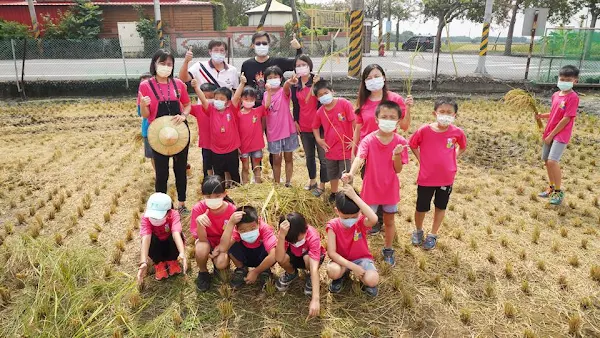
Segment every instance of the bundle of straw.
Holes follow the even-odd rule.
[[[522,89],[513,89],[505,94],[504,99],[505,103],[515,108],[520,109],[527,109],[531,110],[534,114],[534,118],[538,114],[537,103],[536,99],[528,92]],[[539,119],[535,119],[536,122],[539,129],[543,129],[543,124]]]

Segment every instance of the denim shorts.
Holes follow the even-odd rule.
[[[144,152],[145,158],[153,158],[153,151],[150,145],[147,137],[145,137],[143,138],[144,148]]]
[[[566,143],[562,143],[554,140],[551,144],[552,145],[548,145],[545,143],[543,144],[542,151],[542,159],[543,161],[550,160],[557,162],[559,162],[567,146],[567,144]]]
[[[373,260],[369,258],[359,258],[361,259],[354,260],[353,263],[358,265],[364,269],[366,271],[374,271],[378,270],[376,268]]]
[[[387,205],[369,205],[370,208],[376,213],[379,206],[381,206],[384,213],[390,214],[394,214],[398,212],[398,208],[397,204],[391,204]]]
[[[281,154],[283,152],[292,152],[299,148],[299,142],[297,133],[293,133],[293,134],[286,138],[272,142],[268,142],[268,150],[270,154],[277,155]]]
[[[262,150],[263,149],[259,150],[243,154],[240,155],[240,158],[245,159],[249,158],[258,159],[263,157],[263,153]]]

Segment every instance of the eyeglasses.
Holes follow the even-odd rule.
[[[263,45],[261,46],[266,46],[270,43],[266,42],[257,42],[253,43],[257,46]]]

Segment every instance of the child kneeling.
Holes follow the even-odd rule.
[[[336,196],[335,200],[337,213],[339,217],[329,221],[326,227],[327,235],[327,252],[331,260],[327,267],[328,276],[332,281],[329,287],[330,293],[338,293],[342,290],[344,282],[348,277],[351,270],[363,285],[363,291],[370,296],[376,296],[378,292],[377,286],[379,281],[379,276],[367,244],[367,229],[375,225],[377,221],[377,217],[375,213],[358,195],[351,185],[345,185]]]
[[[276,286],[279,291],[286,291],[289,287],[292,281],[298,277],[298,269],[305,269],[309,272],[305,280],[304,293],[313,297],[309,306],[309,316],[317,316],[320,311],[320,289],[318,268],[323,263],[325,256],[325,249],[322,247],[319,232],[313,227],[307,224],[306,220],[302,214],[294,212],[288,214],[280,219],[278,242],[276,249],[276,258],[278,263],[285,271],[277,281]]]
[[[231,282],[233,288],[240,288],[244,283],[251,284],[255,283],[259,275],[261,287],[265,285],[267,279],[271,277],[271,268],[275,263],[275,249],[277,241],[272,228],[261,219],[259,219],[257,211],[253,206],[243,206],[238,208],[232,215],[225,227],[218,249],[221,252],[228,252],[231,259],[236,267]],[[249,267],[255,268],[249,271]]]

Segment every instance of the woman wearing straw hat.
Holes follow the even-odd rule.
[[[190,134],[186,119],[190,112],[191,106],[186,86],[181,80],[173,78],[174,56],[168,51],[159,49],[153,57],[150,66],[150,72],[153,77],[140,85],[141,107],[143,117],[147,118],[150,124],[148,132],[148,140],[153,150],[156,177],[155,190],[166,194],[169,174],[169,158],[173,157],[173,168],[174,172],[179,204],[178,208],[181,214],[190,213],[185,206],[187,183],[186,171]]]

